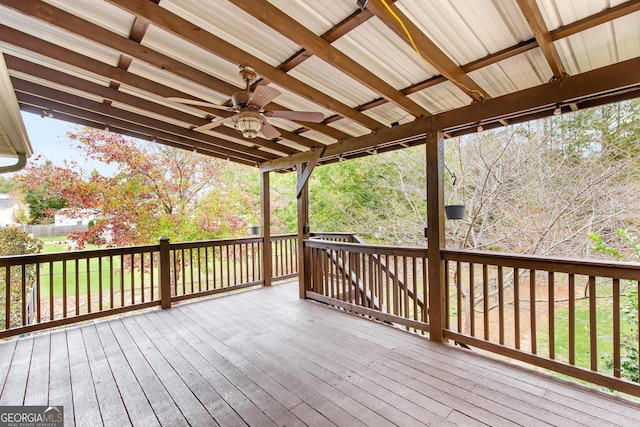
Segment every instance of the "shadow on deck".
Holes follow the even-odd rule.
[[[0,405],[64,405],[66,425],[90,426],[103,425],[255,425],[336,425],[353,426],[454,424],[463,425],[640,425],[639,404],[449,345],[436,344],[406,332],[339,312],[321,304],[297,299],[297,282],[243,293],[178,305],[168,310],[154,310],[0,343]]]

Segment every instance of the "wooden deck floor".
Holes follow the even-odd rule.
[[[326,425],[356,426],[411,425],[640,425],[640,405],[448,345],[441,345],[387,326],[350,316],[312,302],[298,300],[296,284],[287,284],[210,300],[182,304],[166,311],[153,311],[0,343],[0,405],[64,405],[66,424],[82,426],[117,425],[269,426]]]

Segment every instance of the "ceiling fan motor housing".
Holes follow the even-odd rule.
[[[241,91],[234,93],[232,96],[232,100],[234,108],[245,108],[250,100],[252,96],[251,92],[247,91]]]

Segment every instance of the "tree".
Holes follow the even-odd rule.
[[[0,329],[22,325],[22,305],[25,300],[29,295],[35,282],[35,269],[33,265],[27,265],[24,271],[26,293],[22,295],[23,269],[19,266],[10,267],[10,281],[7,285],[5,273],[0,275],[0,314]],[[38,253],[42,250],[43,244],[39,239],[32,238],[28,234],[13,227],[0,228],[0,256],[28,254]],[[7,287],[9,287],[10,297],[10,325],[6,325],[5,314],[7,309],[6,304],[6,299]]]
[[[60,190],[51,184],[46,177],[59,176],[60,180],[67,179],[77,179],[77,177],[69,174],[61,168],[53,165],[50,161],[47,161],[38,167],[29,166],[27,169],[30,173],[27,181],[25,175],[16,175],[15,179],[16,185],[22,189],[24,194],[24,200],[28,205],[29,214],[28,216],[30,224],[49,224],[53,223],[55,211],[67,207],[68,204]],[[41,159],[37,156],[31,164],[36,164]]]
[[[69,134],[77,149],[87,157],[109,164],[117,164],[117,173],[113,176],[103,176],[95,172],[87,173],[75,162],[68,162],[65,167],[37,164],[30,167],[19,177],[26,190],[36,189],[43,185],[66,202],[72,214],[84,209],[93,209],[99,212],[100,218],[95,221],[95,225],[86,231],[70,235],[80,246],[102,235],[112,235],[112,245],[119,246],[155,242],[160,236],[164,235],[175,241],[209,238],[238,234],[246,229],[246,220],[238,213],[226,209],[232,193],[243,190],[228,187],[224,180],[228,176],[246,174],[247,168],[188,151],[150,143],[135,142],[118,134],[84,128]],[[251,197],[239,197],[237,202],[248,212],[253,204]],[[207,227],[208,224],[215,223],[221,216],[225,227]],[[218,218],[211,219],[211,212],[218,214]]]

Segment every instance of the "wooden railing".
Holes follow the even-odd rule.
[[[640,284],[640,265],[636,264],[515,255],[484,252],[443,250],[442,255],[445,261],[446,283],[445,305],[447,313],[445,337],[467,345],[489,351],[613,389],[640,396],[637,374],[640,370],[638,323],[638,299]]]
[[[296,276],[298,272],[298,242],[296,234],[287,234],[285,235],[277,235],[271,236],[272,252],[272,279],[273,281],[291,278]]]
[[[612,389],[639,396],[640,340],[638,325],[640,298],[640,264],[501,254],[489,252],[442,250],[445,275],[443,294],[445,318],[444,337],[461,345],[488,351]],[[405,327],[417,333],[429,332],[427,268],[427,250],[423,248],[408,248],[366,245],[355,235],[350,243],[312,239],[305,241],[305,249],[310,260],[310,282],[306,291],[307,297],[365,316]]]
[[[308,253],[310,261],[310,283],[306,293],[307,297],[380,320],[407,327],[422,333],[429,330],[428,317],[426,306],[427,285],[426,266],[426,248],[404,248],[314,239],[305,241],[305,249]]]
[[[0,338],[27,333],[42,329],[60,326],[154,306],[170,307],[173,302],[264,284],[262,258],[263,237],[180,243],[172,243],[163,239],[156,245],[71,252],[0,257]],[[294,276],[297,272],[297,243],[293,234],[272,237],[274,274],[273,281]]]

